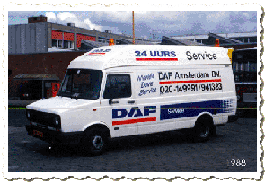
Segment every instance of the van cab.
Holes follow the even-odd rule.
[[[71,143],[80,144],[89,154],[98,155],[103,153],[110,138],[133,135],[140,135],[173,130],[188,129],[194,141],[207,141],[211,135],[216,133],[216,126],[225,125],[236,113],[236,96],[233,72],[226,48],[212,47],[145,45],[123,45],[121,46],[108,46],[94,49],[70,62],[59,91],[56,97],[36,101],[26,107],[26,115],[31,124],[26,126],[28,134],[53,144],[64,143]]]

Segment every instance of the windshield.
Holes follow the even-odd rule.
[[[102,71],[97,70],[79,69],[68,69],[65,76],[60,89],[57,95],[57,96],[68,97],[78,99],[84,99],[95,100],[99,98],[101,86],[102,76]]]

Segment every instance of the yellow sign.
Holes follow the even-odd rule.
[[[234,48],[228,48],[228,52],[227,55],[228,55],[231,62],[232,65],[232,54],[234,50]]]

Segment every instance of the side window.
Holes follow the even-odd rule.
[[[126,98],[131,96],[131,84],[130,75],[128,74],[109,74],[107,77],[107,79],[105,88],[103,96],[104,99],[111,99],[122,98]]]

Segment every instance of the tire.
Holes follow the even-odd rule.
[[[85,132],[85,136],[83,140],[82,146],[84,147],[85,154],[90,154],[88,155],[96,156],[100,155],[104,152],[105,152],[108,142],[108,138],[102,129],[96,128],[92,128],[94,129],[90,129]]]
[[[212,125],[208,122],[197,122],[193,130],[193,141],[196,142],[204,142],[209,140],[209,138],[212,134],[212,129],[213,131]]]

